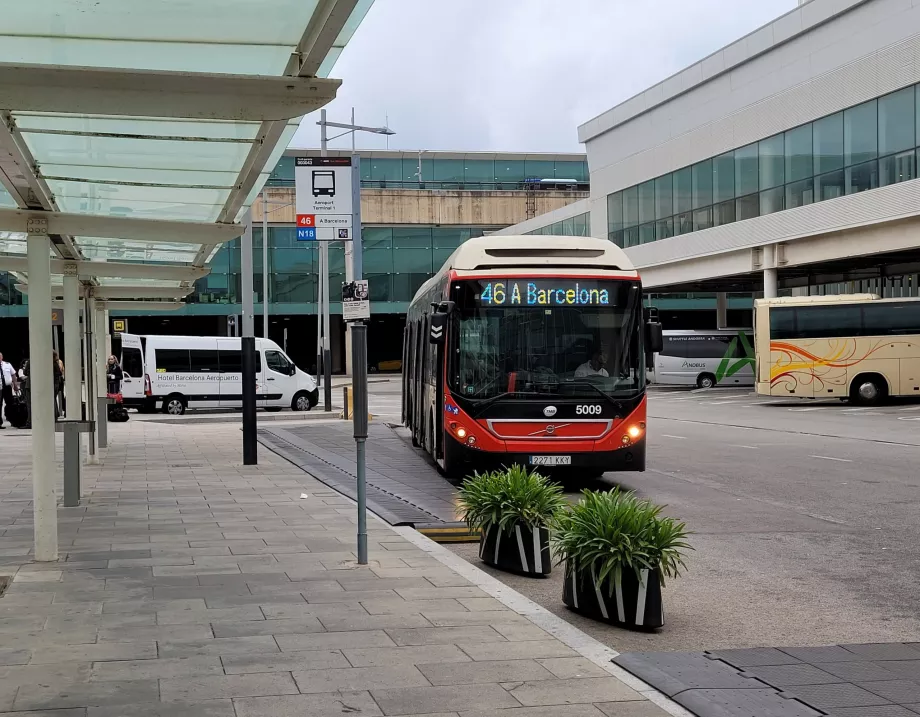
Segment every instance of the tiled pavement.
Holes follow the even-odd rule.
[[[50,717],[225,717],[367,715],[427,715],[431,717],[660,717],[667,714],[624,683],[376,520],[369,523],[371,566],[359,567],[354,560],[354,508],[348,500],[261,447],[259,467],[241,466],[239,428],[227,425],[176,426],[135,421],[110,428],[113,442],[101,467],[85,469],[85,497],[80,508],[59,509],[61,561],[52,565],[31,563],[30,438],[20,431],[0,433],[0,575],[15,576],[0,604],[0,713]]]
[[[619,655],[615,661],[701,717],[721,717],[738,714],[774,717],[914,717],[920,713],[920,645],[892,643],[830,646],[732,649],[706,652],[636,653]]]

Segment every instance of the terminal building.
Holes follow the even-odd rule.
[[[818,294],[868,291],[886,296],[917,296],[920,267],[920,186],[917,163],[920,124],[920,3],[903,0],[808,0],[781,17],[578,127],[578,137],[586,146],[590,175],[590,197],[501,231],[505,233],[541,233],[588,213],[592,235],[605,236],[624,248],[641,273],[649,305],[659,306],[666,329],[750,325],[752,298],[763,295]]]
[[[361,198],[364,278],[369,280],[372,315],[368,337],[370,370],[398,370],[401,353],[406,310],[418,287],[439,269],[447,257],[466,239],[487,234],[588,197],[588,169],[584,154],[459,153],[426,151],[361,151]],[[295,241],[294,156],[319,154],[318,150],[287,150],[266,182],[264,193],[268,215],[269,338],[284,346],[293,360],[304,368],[312,368],[316,356],[317,252],[315,245]],[[111,314],[126,319],[131,333],[198,335],[229,335],[241,310],[240,239],[221,248],[210,263],[211,273],[197,282],[186,306],[175,312]],[[17,346],[27,347],[26,296],[16,289],[16,279],[0,273],[0,317],[5,317],[4,355],[18,362]],[[336,289],[345,278],[345,246],[337,241],[330,246],[331,340],[333,371],[344,371],[344,328]],[[253,203],[256,335],[262,336],[263,267],[262,232],[262,198]],[[587,215],[567,219],[555,233],[588,235]],[[147,252],[126,248],[119,261],[149,261]],[[174,245],[176,262],[187,247]],[[329,156],[347,156],[351,152],[329,150]]]

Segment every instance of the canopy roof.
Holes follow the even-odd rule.
[[[149,262],[200,267],[206,265],[221,243],[241,233],[239,228],[215,234],[214,224],[231,225],[238,222],[262,187],[304,115],[334,98],[339,81],[324,79],[374,0],[44,0],[9,4],[0,23],[0,255],[25,255],[27,219],[58,212],[49,227],[55,257],[80,262]],[[114,279],[90,279],[94,267],[80,263],[79,274],[92,283],[111,283]],[[160,220],[136,231],[131,220]],[[162,295],[163,278],[147,282]],[[20,270],[0,256],[0,268]],[[87,226],[81,216],[104,220]],[[172,283],[178,288],[189,288],[188,279]],[[144,279],[133,278],[133,285],[145,286]]]

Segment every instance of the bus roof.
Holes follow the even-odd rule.
[[[821,296],[801,296],[781,297],[766,299],[759,299],[755,300],[755,306],[788,306],[818,304],[849,303],[860,303],[883,300],[876,294],[866,293],[858,293],[854,294],[827,295]]]
[[[573,274],[580,272],[618,271],[638,276],[634,266],[623,250],[608,240],[590,237],[533,235],[492,235],[469,239],[454,251],[437,273],[420,287],[416,296],[424,294],[434,284],[442,280],[444,275],[451,270],[462,272],[505,271],[519,267],[531,270],[570,268]]]

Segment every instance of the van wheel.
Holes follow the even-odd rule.
[[[697,384],[698,388],[705,389],[713,388],[716,384],[716,379],[714,375],[709,373],[703,373],[698,376],[697,380]]]
[[[850,389],[850,401],[864,405],[874,405],[884,400],[887,396],[887,384],[883,377],[877,374],[864,374],[856,377],[852,383]]]
[[[186,410],[186,400],[181,394],[172,394],[165,399],[163,405],[163,412],[172,415],[183,415]]]
[[[292,402],[292,410],[299,411],[307,411],[311,410],[312,406],[309,395],[305,392],[301,391],[294,395]]]

